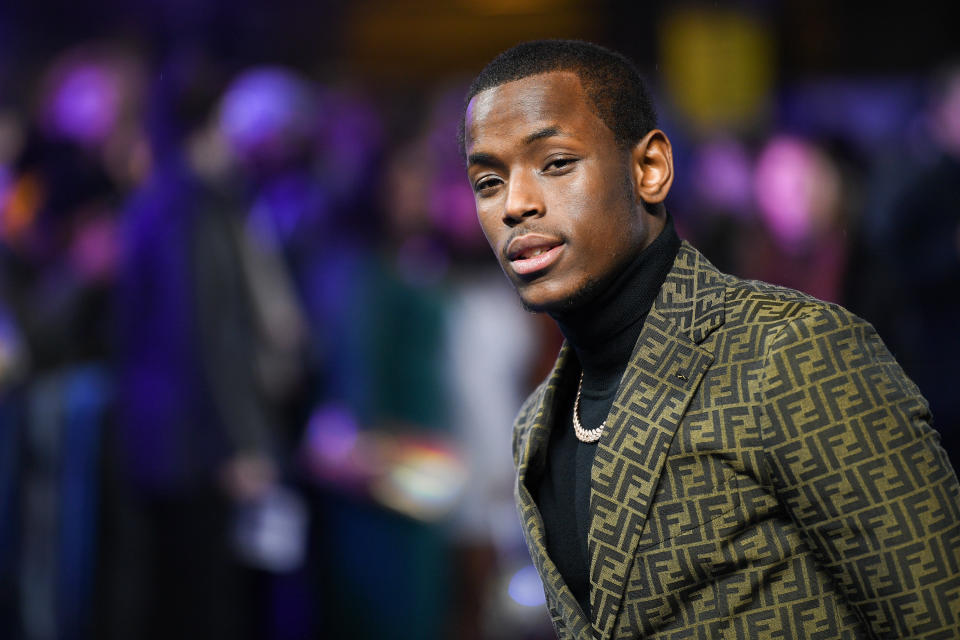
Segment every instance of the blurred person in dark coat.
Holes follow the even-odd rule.
[[[151,142],[151,172],[126,207],[122,238],[123,257],[117,307],[120,456],[123,475],[130,483],[126,513],[116,533],[119,549],[111,631],[117,637],[158,638],[227,638],[260,637],[266,603],[251,600],[251,575],[242,568],[231,545],[236,507],[262,499],[277,482],[283,441],[277,412],[284,389],[297,381],[285,377],[277,390],[263,374],[264,346],[272,334],[263,321],[269,312],[263,299],[263,280],[271,277],[245,235],[240,207],[223,186],[212,183],[189,142],[202,124],[215,97],[202,58],[181,51],[168,59],[151,96],[148,124]],[[299,329],[294,323],[285,336],[295,345],[286,362],[296,364]],[[283,313],[285,299],[275,307]]]
[[[956,464],[960,459],[960,395],[956,392],[960,379],[955,364],[960,358],[960,339],[941,339],[950,335],[960,323],[960,65],[940,73],[936,80],[928,120],[935,148],[934,157],[911,176],[894,200],[889,217],[889,228],[883,236],[880,252],[890,260],[898,305],[890,311],[891,339],[892,347],[905,368],[927,394],[935,417],[934,425],[942,433],[944,445]]]

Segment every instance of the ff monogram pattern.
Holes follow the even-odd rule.
[[[960,638],[960,489],[918,389],[899,368],[870,325],[841,308],[786,289],[724,275],[684,242],[638,339],[599,442],[591,473],[591,526],[588,539],[593,621],[585,616],[545,550],[543,524],[526,479],[543,470],[557,387],[579,375],[570,348],[563,346],[551,376],[527,399],[517,418],[514,435],[518,506],[528,547],[543,580],[549,611],[561,639],[698,638],[709,639]]]

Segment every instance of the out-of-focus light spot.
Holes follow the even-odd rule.
[[[145,71],[136,52],[123,47],[119,48],[103,43],[93,42],[63,51],[47,68],[39,82],[37,120],[40,129],[45,136],[102,152],[106,145],[114,144],[121,150],[127,150],[132,146],[130,142],[141,116]],[[115,139],[118,134],[125,139]]]
[[[508,592],[511,598],[520,605],[531,607],[539,607],[545,605],[545,597],[541,581],[535,567],[531,565],[527,565],[519,570],[510,580],[508,588]]]
[[[364,493],[380,504],[415,519],[432,522],[447,514],[460,501],[467,478],[467,471],[461,455],[445,440],[419,435],[397,435],[374,429],[361,431],[352,415],[341,406],[329,405],[317,409],[308,423],[303,452],[308,469],[317,481],[348,491]]]
[[[348,411],[339,406],[324,406],[317,410],[311,417],[307,427],[306,442],[311,458],[324,465],[335,466],[342,464],[347,460],[356,447],[359,431],[357,424]]]
[[[660,59],[666,86],[678,110],[694,124],[706,128],[721,126],[750,126],[765,110],[774,78],[774,39],[770,28],[753,15],[730,8],[684,7],[666,15],[659,25]]]
[[[51,96],[47,108],[48,120],[47,124],[52,133],[80,143],[98,143],[107,137],[117,120],[121,97],[116,78],[105,68],[91,63],[81,63],[64,70]]]
[[[316,131],[315,101],[312,86],[293,72],[279,68],[257,68],[240,75],[232,84],[223,98],[220,113],[220,128],[230,147],[246,161],[274,161],[281,160],[311,139]]]
[[[24,233],[33,223],[36,218],[40,206],[45,196],[43,186],[38,178],[30,173],[26,173],[11,181],[6,190],[6,195],[0,199],[0,237],[7,241],[16,239]]]
[[[828,226],[836,212],[840,195],[840,178],[838,170],[817,148],[802,139],[786,136],[772,138],[758,158],[754,182],[757,204],[769,229],[779,244],[785,249],[794,249],[804,245],[811,237]]]
[[[952,75],[946,83],[946,87],[936,108],[935,119],[934,136],[942,147],[953,154],[960,156],[960,68],[954,70]]]
[[[455,505],[463,490],[467,475],[465,467],[459,456],[451,449],[438,443],[414,438],[405,438],[394,441],[387,454],[387,473],[375,481],[371,487],[372,496],[383,504],[409,516],[426,521],[435,520],[450,511]]]
[[[278,573],[293,571],[303,564],[307,546],[308,510],[302,498],[292,491],[277,487],[256,501],[241,505],[236,514],[233,533],[235,549],[246,562],[257,568]]]
[[[743,145],[732,139],[723,139],[703,145],[697,152],[693,171],[695,188],[701,201],[711,209],[718,209],[731,214],[745,216],[751,211],[753,184],[752,167],[749,155]]]

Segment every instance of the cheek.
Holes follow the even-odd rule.
[[[499,226],[496,224],[495,215],[485,208],[479,203],[477,203],[477,219],[485,237],[492,249],[496,250],[497,234]]]
[[[620,184],[608,180],[599,184],[595,183],[580,191],[575,201],[576,221],[580,236],[589,248],[589,252],[592,260],[603,262],[618,262],[640,242],[638,228],[640,221],[630,199]]]
[[[570,220],[576,225],[583,240],[600,245],[606,244],[611,238],[615,239],[618,235],[628,231],[620,226],[623,222],[622,210],[625,205],[619,191],[614,192],[609,186],[591,175],[572,181],[562,201]]]
[[[597,198],[603,195],[594,191],[590,178],[584,173],[572,177],[562,183],[551,185],[550,198],[547,203],[548,216],[555,220],[561,219],[581,232],[588,230],[595,221],[597,215],[602,209],[602,205]],[[549,216],[550,211],[554,212],[554,216]]]

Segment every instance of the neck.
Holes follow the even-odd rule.
[[[583,371],[583,387],[585,391],[607,390],[616,386],[638,338],[646,317],[675,258],[680,242],[669,215],[662,229],[655,239],[600,291],[587,302],[568,312],[561,314],[551,314],[576,354]]]

